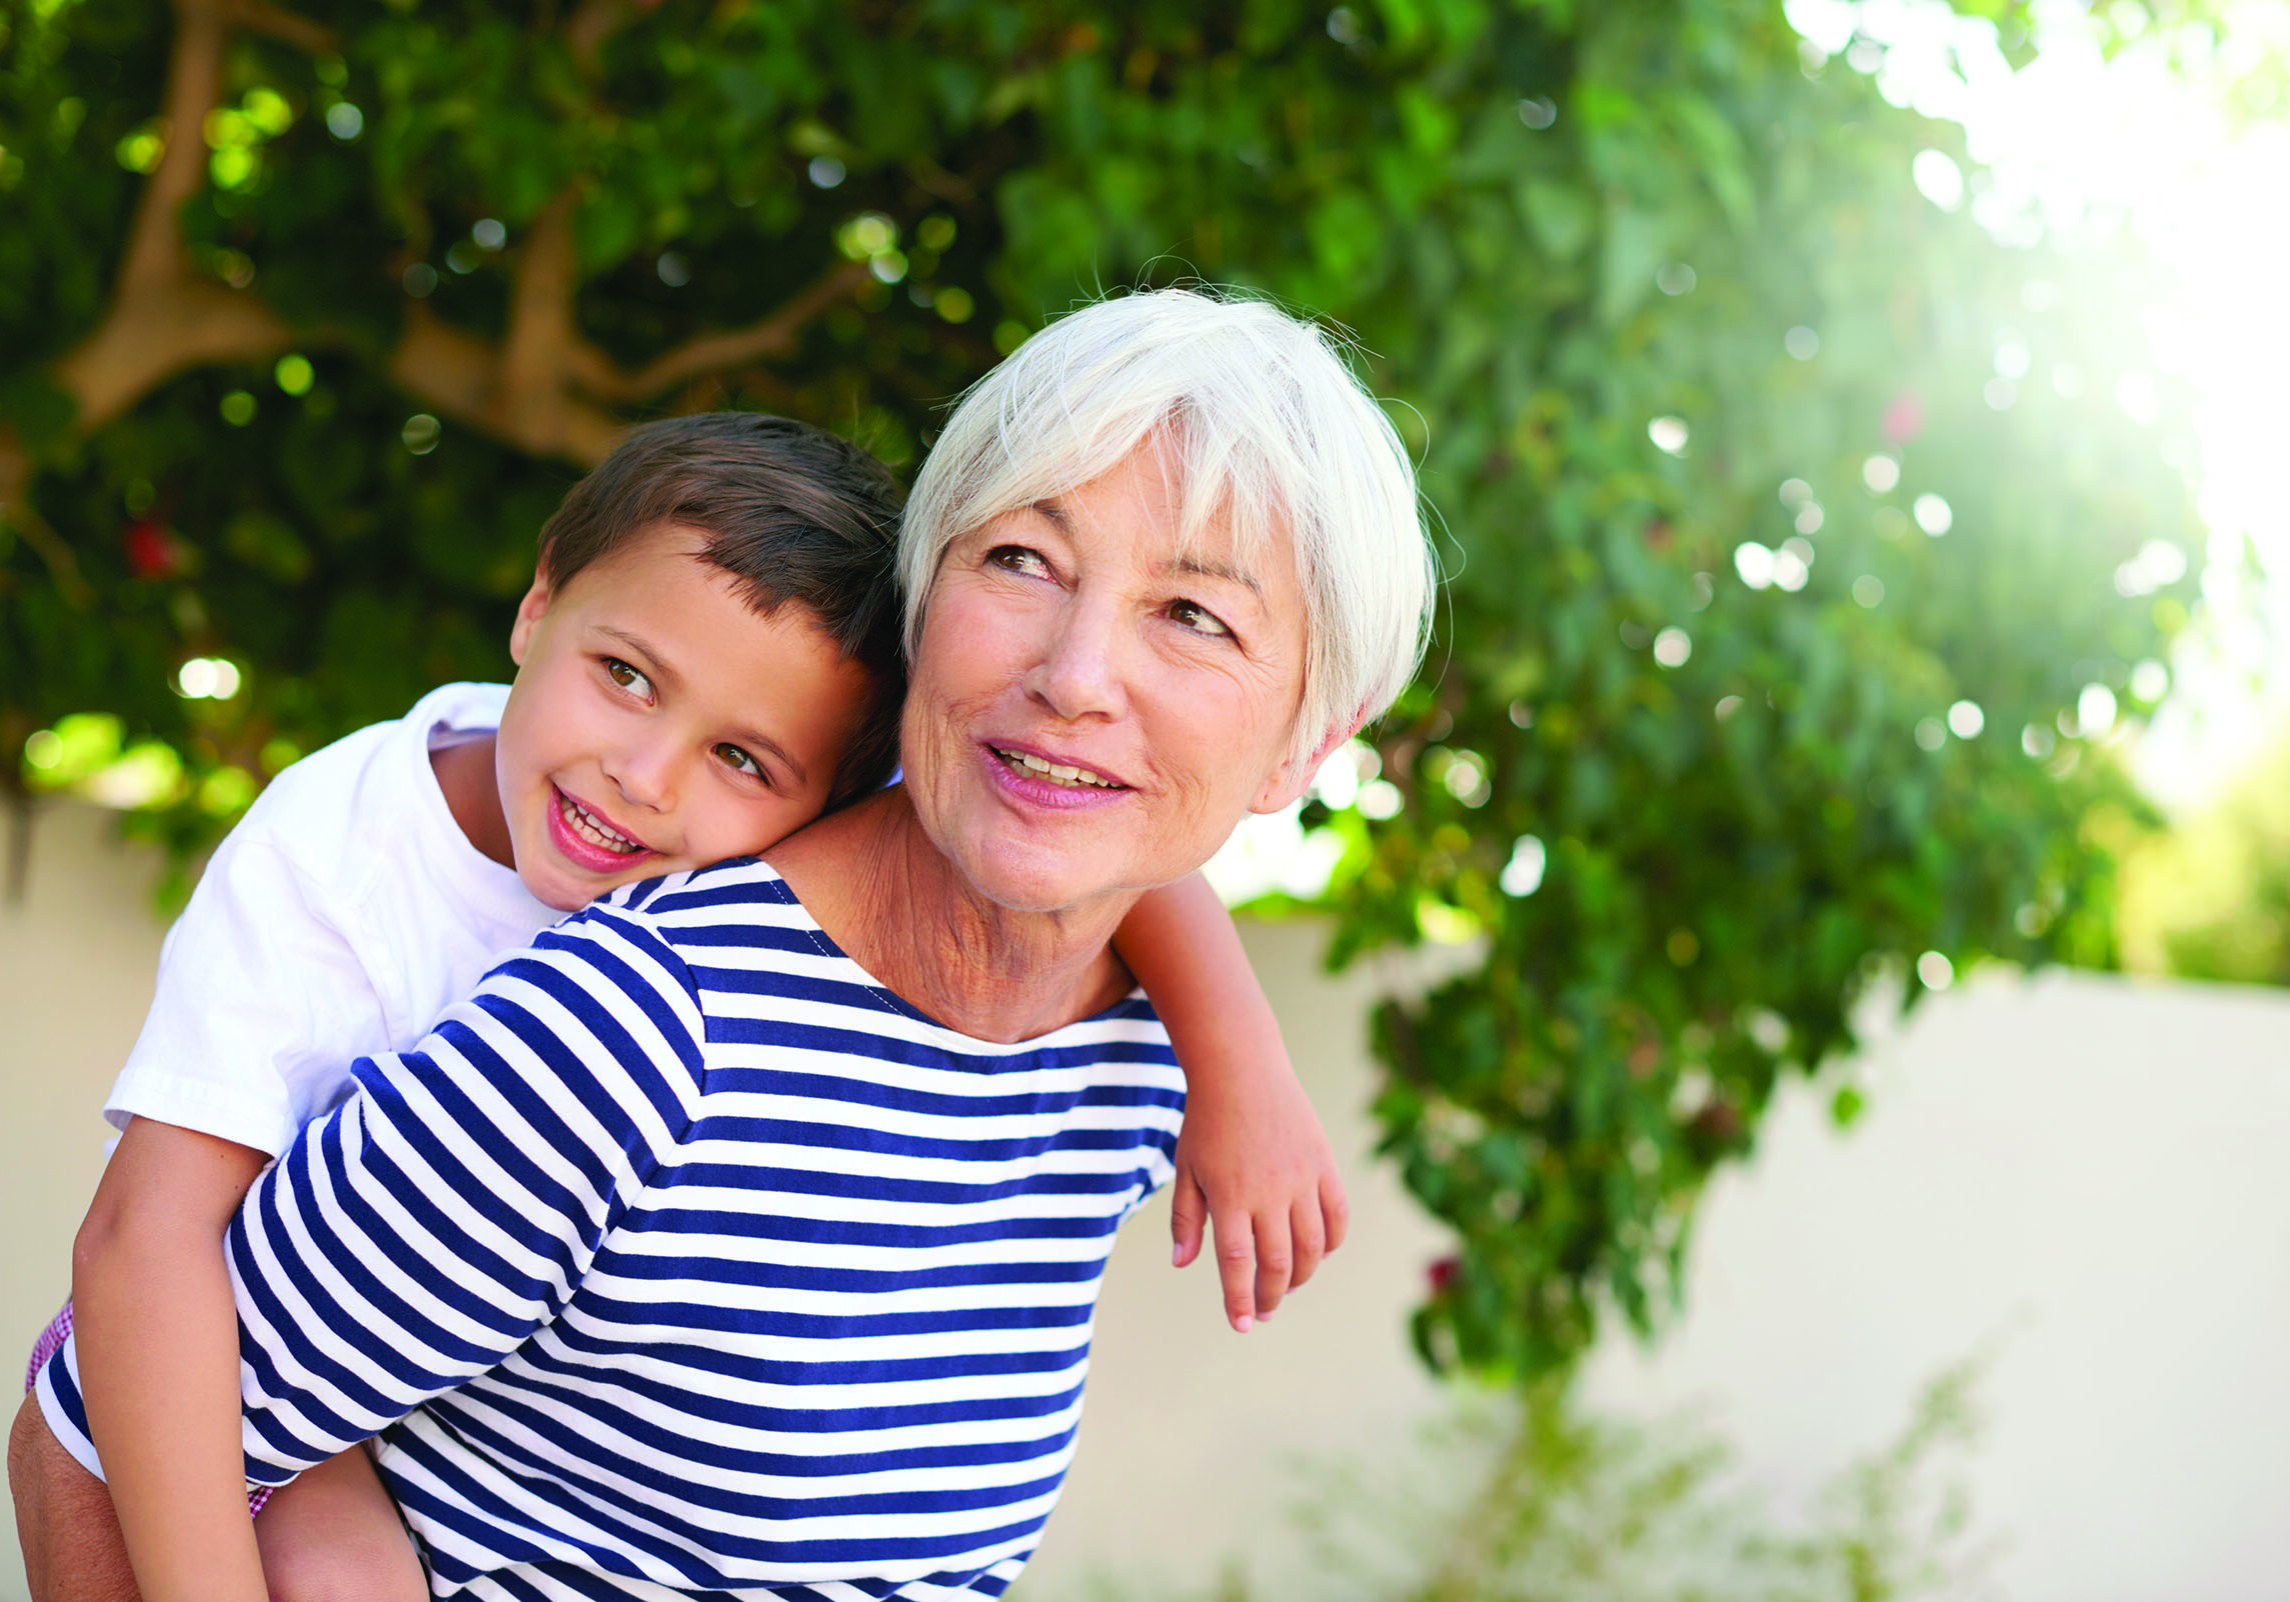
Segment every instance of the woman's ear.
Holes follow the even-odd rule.
[[[533,633],[548,610],[553,598],[553,590],[545,568],[537,568],[533,582],[519,604],[510,639],[510,652],[513,663],[521,667],[529,650]]]
[[[1302,758],[1291,756],[1283,761],[1250,805],[1251,812],[1266,814],[1278,812],[1300,798],[1316,776],[1320,768],[1337,747],[1358,733],[1366,720],[1364,707],[1352,718],[1337,724],[1309,754]]]

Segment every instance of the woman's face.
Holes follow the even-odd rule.
[[[954,542],[943,557],[917,649],[903,723],[905,783],[928,836],[987,899],[1016,910],[1075,910],[1107,896],[1129,896],[1185,876],[1213,855],[1246,811],[1274,811],[1292,801],[1312,774],[1289,754],[1305,676],[1306,608],[1287,537],[1267,542],[1254,569],[1242,571],[1221,526],[1181,552],[1177,535],[1181,486],[1150,442],[1106,474],[1062,496],[999,517]]]

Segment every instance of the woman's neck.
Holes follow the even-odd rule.
[[[814,822],[765,854],[830,939],[894,993],[945,1026],[975,1038],[1006,1043],[1033,1038],[1102,1010],[1127,993],[1133,982],[1109,946],[1131,898],[1113,898],[1084,912],[1015,912],[983,898],[929,840],[900,787]]]

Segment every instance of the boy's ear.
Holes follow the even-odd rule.
[[[545,569],[537,569],[533,582],[519,604],[510,639],[510,654],[513,662],[521,667],[528,652],[533,632],[546,613],[553,599],[553,590]]]
[[[1292,756],[1284,760],[1249,807],[1252,812],[1266,815],[1280,811],[1301,797],[1324,763],[1337,747],[1357,734],[1366,721],[1364,705],[1351,719],[1340,721],[1308,755],[1300,760]]]

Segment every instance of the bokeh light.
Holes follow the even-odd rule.
[[[1543,883],[1547,865],[1547,852],[1544,843],[1536,836],[1529,834],[1519,837],[1498,879],[1499,888],[1508,896],[1521,897],[1532,895]]]
[[[175,692],[186,699],[228,700],[237,694],[243,678],[237,666],[224,658],[190,658],[178,669],[173,685]]]

